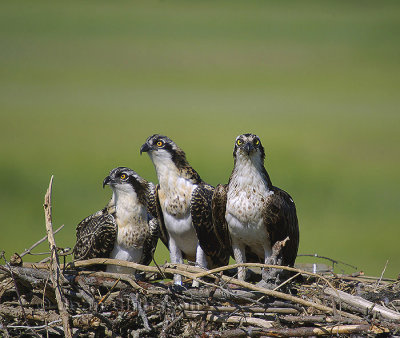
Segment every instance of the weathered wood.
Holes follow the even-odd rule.
[[[260,318],[252,317],[240,316],[232,315],[234,316],[229,316],[211,313],[206,314],[202,312],[190,311],[184,311],[184,317],[195,319],[204,317],[204,320],[211,322],[226,323],[239,323],[243,325],[253,325],[258,327],[267,328],[271,328],[275,322],[273,321],[268,321]]]
[[[238,279],[226,276],[220,276],[224,281],[233,284],[270,296],[294,302],[306,306],[310,306],[327,313],[333,313],[337,311],[332,308],[309,301],[281,292],[271,290],[253,285],[253,284],[238,280]],[[190,279],[197,280],[202,284],[207,283],[200,279],[200,278],[210,274],[212,271],[219,272],[229,268],[229,267],[220,268],[209,271],[204,271],[204,269],[182,264],[166,264],[160,267],[164,274],[179,274]],[[130,267],[142,271],[158,273],[158,268],[151,266],[146,266],[136,263],[112,259],[96,258],[83,261],[77,261],[70,265],[76,267],[89,266],[99,264],[108,264],[126,267]],[[273,268],[276,266],[271,265],[251,263],[246,263],[244,264],[236,264],[232,267],[243,266],[271,267]],[[348,316],[354,318],[360,318],[351,314],[343,313],[344,316]],[[298,269],[289,268],[289,272],[293,270],[298,272]],[[281,266],[284,269],[289,267]],[[329,281],[326,282],[330,285]]]
[[[370,325],[335,325],[337,326],[312,327],[286,328],[270,328],[265,329],[255,328],[243,328],[232,330],[228,330],[221,333],[220,335],[216,332],[210,332],[204,335],[207,337],[212,337],[217,336],[226,338],[241,337],[258,337],[262,336],[285,337],[298,337],[321,336],[328,336],[342,334],[373,334],[374,332]]]
[[[213,292],[210,288],[194,288],[187,290],[183,291],[184,294],[192,297],[199,298],[208,298],[212,296],[212,298],[217,299],[223,301],[232,300],[248,302],[250,300],[256,301],[259,296],[251,292],[244,290],[235,290],[229,289],[231,290],[218,289]]]
[[[283,337],[291,337],[295,336],[299,337],[316,336],[334,335],[345,334],[366,334],[373,333],[371,330],[371,326],[367,324],[362,325],[340,325],[317,327],[308,327],[290,328],[274,329],[264,330],[263,334],[276,336]]]
[[[62,320],[60,315],[58,315],[55,311],[49,310],[46,311],[37,309],[25,308],[26,316],[28,320],[41,322],[52,323],[51,325],[61,324]],[[73,326],[85,329],[98,327],[100,324],[100,320],[96,317],[90,314],[83,314],[85,315],[75,316],[72,318],[72,322]],[[5,318],[24,319],[21,311],[16,308],[11,306],[7,306],[0,304],[0,315]]]
[[[203,311],[226,312],[243,312],[254,313],[277,314],[275,313],[284,314],[297,314],[298,310],[291,308],[266,308],[251,306],[215,306],[205,305],[191,304],[185,303],[180,307],[184,310],[195,311]]]
[[[382,306],[371,302],[360,297],[351,295],[345,292],[337,290],[333,290],[329,288],[325,288],[324,291],[327,295],[331,296],[339,301],[342,301],[346,303],[359,310],[360,313],[364,314],[368,314],[370,313],[375,314],[387,319],[393,320],[400,323],[400,314],[392,310],[386,308]]]
[[[11,268],[15,277],[18,281],[23,283],[25,286],[36,287],[43,285],[46,281],[46,280],[50,279],[50,275],[48,271],[41,269],[41,270],[29,268],[15,266]],[[0,266],[0,274],[7,273],[5,274],[11,275],[11,270],[7,267]]]
[[[340,322],[342,324],[355,324],[359,325],[362,324],[366,324],[368,323],[364,320],[356,320],[348,318],[345,318],[337,316],[315,315],[297,315],[299,316],[291,315],[287,315],[285,316],[281,316],[280,319],[282,322],[301,323],[336,323]]]
[[[45,196],[44,203],[44,208],[46,225],[46,229],[51,255],[51,274],[50,274],[54,289],[55,289],[56,298],[58,307],[62,321],[65,336],[68,338],[72,337],[72,333],[69,321],[70,319],[67,309],[66,301],[64,298],[60,284],[60,277],[61,273],[59,261],[57,253],[57,249],[54,237],[52,222],[52,212],[51,201],[52,189],[53,175],[50,180],[50,184]]]

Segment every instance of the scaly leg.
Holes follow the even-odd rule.
[[[264,246],[264,264],[273,265],[277,264],[276,263],[274,258],[272,255],[272,250],[270,246],[269,245],[265,245],[267,246]],[[275,275],[275,271],[277,270],[273,269],[266,268],[262,270],[262,280],[266,282],[267,283],[271,282],[271,279],[273,279]]]
[[[174,263],[183,264],[183,261],[182,252],[178,247],[175,241],[170,235],[169,240],[169,245],[170,257],[171,263]],[[179,274],[174,274],[174,284],[182,286],[182,276]]]
[[[206,256],[199,243],[197,243],[196,252],[196,265],[202,268],[207,269],[208,264],[207,263]],[[192,284],[193,287],[199,287],[199,282],[194,280]]]
[[[232,240],[232,247],[236,263],[239,264],[246,263],[245,248],[245,246],[238,242],[233,239]],[[246,276],[246,268],[244,267],[239,267],[238,270],[238,279],[244,281]]]

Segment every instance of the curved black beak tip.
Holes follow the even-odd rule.
[[[145,143],[141,146],[140,150],[140,154],[142,154],[142,152],[148,152],[150,149],[149,145],[147,144],[149,143]]]
[[[103,181],[103,187],[104,189],[105,185],[110,185],[108,184],[112,181],[111,180],[110,176],[107,176]]]
[[[249,142],[250,143],[245,144],[244,148],[248,155],[249,155],[252,150],[254,149],[253,145]]]

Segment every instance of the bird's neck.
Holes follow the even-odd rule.
[[[145,206],[141,203],[138,198],[136,193],[130,193],[122,191],[118,191],[113,193],[113,198],[115,209],[115,214],[117,221],[119,227],[131,226],[137,223],[136,218],[145,218],[147,214]]]
[[[257,158],[252,158],[248,156],[239,155],[235,160],[234,168],[230,177],[229,184],[233,184],[238,187],[242,186],[244,188],[248,186],[255,186],[263,185],[268,192],[272,188],[272,184],[261,160]]]
[[[181,176],[180,170],[178,170],[178,169],[172,161],[168,160],[169,161],[153,161],[154,165],[157,175],[158,180],[161,187],[168,183],[168,181],[173,180],[175,180]]]
[[[154,161],[153,163],[156,171],[159,184],[161,189],[163,190],[175,185],[177,181],[186,181],[189,185],[194,184],[192,185],[200,183],[200,178],[196,171],[189,166],[181,168],[178,168],[172,160],[166,161]]]

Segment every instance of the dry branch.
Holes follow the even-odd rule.
[[[20,254],[19,255],[21,258],[27,254],[31,254],[31,251],[36,247],[49,238],[48,237],[47,235],[45,236],[35,243],[29,248],[25,250]],[[65,225],[61,225],[59,228],[54,231],[54,235],[58,233],[64,226]]]
[[[50,184],[45,196],[44,203],[44,208],[46,224],[46,228],[47,234],[51,255],[51,278],[53,286],[55,290],[58,308],[62,319],[63,329],[64,327],[64,333],[67,338],[72,337],[72,333],[69,321],[70,319],[68,314],[67,309],[66,301],[62,293],[62,290],[60,286],[60,279],[61,273],[59,261],[57,253],[57,249],[54,237],[52,222],[52,212],[51,201],[52,189],[53,175],[50,180]]]
[[[285,328],[255,329],[248,330],[242,329],[237,329],[224,332],[219,336],[224,338],[231,337],[246,337],[253,336],[257,337],[262,336],[287,337],[297,337],[320,336],[328,336],[342,334],[363,334],[374,333],[373,329],[368,325],[338,325],[334,326],[328,326],[316,328],[314,327]],[[217,332],[213,332],[207,335],[208,337],[212,337]]]
[[[225,281],[269,296],[291,301],[307,307],[313,307],[321,311],[329,313],[334,313],[333,307],[332,308],[299,298],[282,292],[270,290],[230,277],[222,276],[221,278]],[[191,279],[196,280],[204,284],[205,282],[199,278],[210,274],[213,271],[218,272],[229,268],[230,266],[220,268],[204,272],[204,269],[199,268],[192,266],[180,264],[166,264],[160,267],[164,274],[168,274],[172,275],[177,273]],[[158,273],[158,268],[150,266],[145,266],[135,263],[111,259],[95,258],[97,259],[91,259],[84,261],[78,261],[73,263],[74,267],[88,266],[98,264],[110,264],[127,267],[131,267],[137,270]],[[267,267],[274,268],[276,266],[271,265],[247,263],[248,264],[236,264],[232,267],[245,266]],[[342,314],[348,317],[359,319],[357,316],[345,313]],[[292,269],[297,272],[298,272],[298,269]],[[289,267],[282,266],[284,269]]]
[[[62,322],[61,316],[53,311],[36,310],[27,308],[25,310],[27,319],[31,321],[36,321],[44,323],[52,323],[51,325],[59,324],[63,323]],[[72,319],[72,326],[82,328],[99,327],[100,321],[96,317],[90,314],[87,314],[79,316],[74,316]],[[7,317],[15,319],[23,319],[23,314],[19,310],[14,307],[10,306],[0,305],[0,315],[5,318]]]
[[[248,306],[219,306],[199,305],[195,305],[184,303],[181,308],[184,310],[193,311],[204,311],[231,312],[236,312],[240,311],[241,312],[256,313],[273,314],[277,313],[282,314],[294,314],[298,313],[298,310],[291,308],[271,308]]]
[[[327,287],[324,291],[325,293],[346,303],[357,309],[360,313],[365,314],[376,314],[382,316],[383,318],[398,321],[400,322],[400,313],[394,311],[359,297],[351,295],[342,291],[335,290],[335,291]]]
[[[76,262],[65,267],[66,281],[60,283],[64,296],[69,298],[71,305],[78,306],[79,312],[89,315],[94,320],[94,324],[85,328],[76,324],[77,314],[71,316],[73,327],[103,335],[105,329],[115,331],[122,335],[157,335],[165,337],[180,336],[189,325],[194,328],[192,335],[203,331],[205,336],[209,335],[230,337],[237,336],[258,336],[263,335],[286,336],[296,335],[298,336],[344,334],[372,334],[382,332],[400,333],[399,325],[392,322],[382,322],[381,326],[372,326],[372,317],[361,318],[345,311],[340,311],[329,305],[331,297],[324,294],[324,288],[313,284],[299,284],[299,296],[295,297],[291,295],[260,297],[272,291],[256,287],[251,284],[238,281],[232,277],[210,275],[215,281],[201,281],[205,286],[198,288],[172,289],[164,283],[152,282],[136,282],[130,275],[76,270],[75,267],[89,266],[93,264],[118,264],[157,274],[159,268],[111,260],[102,259]],[[16,281],[28,285],[29,280],[34,281],[36,290],[45,284],[42,278],[49,278],[50,264],[40,266],[48,270],[19,267],[14,267]],[[35,317],[31,317],[32,310],[27,303],[28,309],[28,319],[36,321],[35,330],[48,328],[45,323],[50,323],[54,326],[60,325],[62,317],[51,311],[41,312],[34,310]],[[205,271],[195,266],[166,264],[159,267],[164,274],[172,277],[174,273],[180,273],[190,279]],[[21,316],[17,301],[6,306],[12,307],[13,311],[6,310],[9,319],[12,314]],[[8,330],[24,330],[30,326],[8,324]],[[9,278],[10,271],[5,267],[0,267],[0,275]],[[89,290],[93,298],[90,302],[84,296],[85,290]],[[96,312],[92,312],[90,303],[97,304]],[[318,308],[329,308],[323,316]],[[337,278],[332,276],[329,283],[337,282]],[[373,291],[376,284],[373,280],[370,284]],[[327,284],[320,278],[315,278],[323,284]],[[44,318],[46,312],[53,317]]]
[[[253,317],[239,316],[225,316],[212,313],[207,314],[199,312],[193,311],[184,311],[184,315],[189,318],[200,318],[205,315],[204,319],[210,322],[225,323],[235,323],[245,325],[253,325],[258,327],[267,328],[271,328],[275,322]]]
[[[278,266],[254,263],[236,264],[207,271],[203,269],[196,267],[183,264],[166,264],[159,267],[164,274],[170,276],[174,274],[179,274],[193,280],[197,280],[204,285],[205,282],[200,278],[208,275],[212,278],[212,274],[229,269],[229,268],[242,266],[251,267],[272,268],[285,269],[289,271],[302,272],[302,270],[283,266]],[[260,287],[247,282],[241,281],[235,278],[226,276],[222,276],[221,279],[228,283],[237,285],[250,290],[255,291],[268,296],[282,299],[293,302],[306,307],[312,307],[323,312],[333,314],[338,311],[334,308],[323,305],[296,297],[289,294]],[[97,258],[87,260],[74,262],[69,266],[74,267],[83,267],[85,266],[109,264],[126,267],[130,267],[140,271],[158,273],[158,268],[151,266],[145,266],[135,263],[112,259]],[[339,314],[354,319],[361,319],[358,316],[340,311]],[[332,285],[326,278],[313,273],[309,273],[304,271],[304,273],[315,276],[325,281],[328,285]]]

